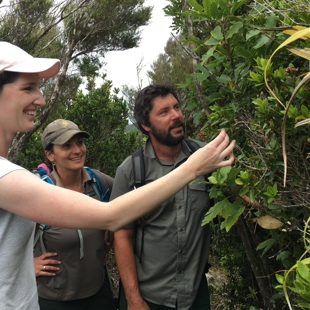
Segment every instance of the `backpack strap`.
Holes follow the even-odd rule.
[[[100,200],[100,201],[104,201],[108,202],[109,200],[110,192],[109,194],[109,189],[106,189],[102,181],[99,177],[95,171],[88,167],[84,166],[84,168],[88,174],[92,182],[92,184],[93,188]]]
[[[109,187],[107,190],[106,188],[96,172],[92,169],[88,167],[84,166],[84,168],[92,181],[93,188],[95,191],[101,202],[102,201],[108,202],[110,197]],[[105,241],[105,245],[110,246],[111,242],[111,232],[109,231],[107,231],[107,240]]]
[[[47,252],[43,241],[43,232],[49,229],[49,225],[43,224],[39,224],[39,227],[36,233],[34,240],[34,246],[35,246],[39,239],[40,241],[41,248],[43,253],[45,253]],[[50,176],[49,176],[45,174],[46,172],[45,170],[41,168],[38,168],[32,172],[37,176],[41,178],[40,179],[50,184],[54,185],[54,183]]]
[[[132,185],[132,189],[135,189],[145,185],[145,165],[143,155],[143,148],[140,148],[132,154],[132,162],[134,178],[134,184]]]
[[[132,162],[133,170],[134,182],[132,186],[133,190],[145,185],[145,166],[143,152],[143,148],[140,148],[132,154]],[[141,249],[139,257],[139,263],[141,263],[143,250],[144,239],[144,235],[146,223],[146,221],[145,217],[141,217],[135,221],[136,227],[141,227],[142,231],[141,245]],[[136,232],[137,234],[137,228],[136,230],[135,234]]]

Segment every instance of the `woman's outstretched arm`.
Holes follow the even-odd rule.
[[[198,176],[207,174],[221,167],[232,165],[234,159],[233,152],[235,141],[229,142],[229,137],[223,129],[216,138],[204,147],[198,150],[184,163],[173,171],[157,180],[134,191],[128,193],[108,203],[103,203],[79,193],[48,184],[26,170],[16,170],[6,175],[0,179],[0,207],[28,219],[33,221],[62,227],[86,229],[104,229],[115,231],[154,209]]]

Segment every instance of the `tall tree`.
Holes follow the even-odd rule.
[[[180,42],[173,38],[169,38],[164,49],[164,53],[159,54],[158,58],[151,65],[151,67],[147,74],[150,79],[152,83],[163,83],[172,85],[176,85],[185,83],[187,76],[193,73],[191,62],[191,58],[189,54],[182,47]]]
[[[189,1],[170,0],[165,12],[173,17],[174,29],[179,31],[182,43],[190,49],[193,58],[197,60],[197,72],[187,77],[186,83],[200,138],[210,140],[220,128],[225,127],[237,141],[236,155],[238,159],[234,168],[216,171],[209,180],[213,185],[210,195],[216,200],[215,206],[207,213],[204,224],[216,217],[220,218],[220,228],[230,232],[237,231],[245,253],[241,265],[247,264],[248,270],[247,277],[240,278],[251,288],[252,301],[246,300],[240,292],[233,294],[236,302],[248,307],[253,306],[265,309],[283,309],[284,300],[283,295],[275,290],[276,282],[273,273],[291,267],[303,253],[302,230],[305,221],[309,216],[309,166],[308,155],[310,151],[308,140],[309,128],[294,128],[295,122],[310,115],[307,105],[309,94],[303,87],[298,94],[298,102],[289,108],[286,128],[289,138],[287,155],[289,164],[287,187],[283,186],[283,164],[281,132],[286,105],[281,106],[265,86],[263,73],[266,68],[267,60],[273,52],[286,37],[283,33],[273,32],[277,26],[306,25],[310,24],[310,15],[307,9],[307,1],[239,1],[229,0]],[[282,50],[274,56],[272,65],[267,71],[267,79],[275,94],[285,103],[289,100],[293,90],[300,81],[300,75],[308,71],[308,63]],[[308,47],[309,42],[299,41],[299,47]],[[196,88],[198,81],[201,86],[201,92]],[[240,257],[239,247],[235,256]],[[197,95],[203,99],[197,101]],[[240,260],[234,263],[240,264]]]
[[[91,0],[63,1],[59,2],[47,0],[38,0],[34,1],[24,0],[13,0],[8,10],[0,21],[0,39],[14,43],[35,56],[52,57],[60,58],[62,62],[62,67],[58,76],[52,81],[48,81],[47,103],[37,118],[38,127],[45,121],[52,107],[57,104],[61,104],[59,97],[66,79],[68,75],[79,75],[79,64],[85,64],[83,58],[87,57],[87,62],[100,68],[101,62],[96,61],[99,57],[103,57],[106,52],[113,50],[122,50],[138,46],[140,39],[140,27],[147,25],[151,15],[151,7],[143,7],[145,0]],[[20,151],[37,127],[30,132],[17,134],[9,154],[11,160],[15,161]],[[43,86],[44,94],[46,88]]]

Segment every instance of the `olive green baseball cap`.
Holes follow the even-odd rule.
[[[68,120],[62,119],[57,119],[49,124],[45,129],[43,132],[42,137],[42,144],[44,149],[46,149],[50,144],[61,145],[65,143],[70,140],[73,136],[77,134],[81,134],[84,137],[89,138],[90,134],[85,131],[81,131],[76,124]]]

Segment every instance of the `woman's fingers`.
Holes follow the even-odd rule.
[[[229,166],[233,164],[234,160],[233,150],[235,146],[236,142],[234,140],[230,142],[229,137],[223,128],[218,136],[204,147],[200,153],[194,152],[199,154],[193,154],[193,159],[195,162],[195,166],[199,165],[198,170],[198,175],[201,175],[212,172],[221,167]]]
[[[57,253],[47,252],[49,253],[42,254],[41,256],[34,258],[35,275],[38,276],[53,276],[57,275],[53,272],[58,270],[61,269],[57,266],[61,264],[61,261],[53,259],[48,258],[53,257],[57,255]]]

